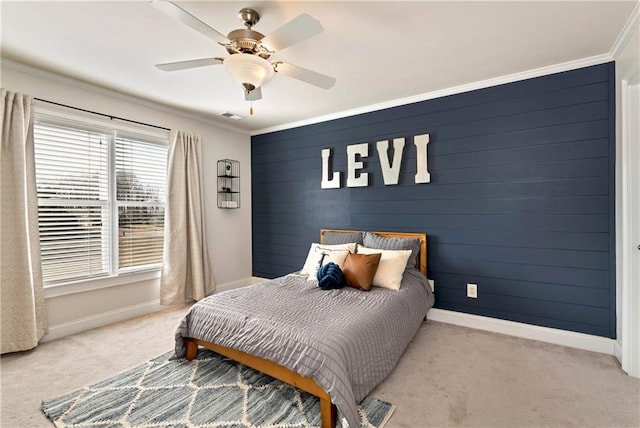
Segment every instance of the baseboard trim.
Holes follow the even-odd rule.
[[[128,306],[114,310],[97,314],[82,318],[50,326],[48,332],[40,342],[42,343],[47,342],[92,329],[102,327],[117,322],[158,311],[166,307],[160,304],[160,299],[136,305]],[[265,279],[254,277],[248,277],[243,279],[219,284],[216,285],[216,292],[224,291],[249,285],[262,281]]]
[[[619,341],[615,340],[614,343],[614,355],[618,361],[622,364],[622,347]]]
[[[125,307],[110,311],[51,326],[49,328],[48,334],[39,342],[43,343],[71,335],[117,322],[122,321],[157,311],[163,308],[160,304],[159,299],[153,301]]]
[[[447,323],[493,332],[580,349],[611,355],[616,355],[616,340],[602,337],[550,328],[537,326],[516,322],[475,315],[441,309],[431,308],[427,315],[427,319],[435,321]]]
[[[426,316],[430,320],[452,324],[539,341],[616,356],[619,360],[621,353],[621,349],[619,344],[616,340],[585,334],[497,319],[447,310],[432,308]],[[158,299],[147,303],[129,306],[60,324],[50,326],[48,334],[43,337],[41,343],[46,342],[77,333],[154,312],[163,309]],[[233,289],[261,282],[267,279],[258,277],[250,277],[240,280],[219,284],[215,287],[217,292]]]
[[[246,286],[254,284],[263,281],[264,279],[256,277],[249,277],[238,280],[220,284],[216,284],[216,293],[219,292],[229,290]]]

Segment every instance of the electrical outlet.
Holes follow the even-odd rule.
[[[428,282],[432,292],[436,291],[435,290],[435,287],[434,280],[430,279],[428,279]]]
[[[467,297],[472,298],[477,298],[477,284],[473,283],[467,283]]]

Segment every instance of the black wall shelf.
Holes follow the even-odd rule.
[[[239,161],[228,159],[217,160],[217,207],[224,209],[234,209],[240,207],[240,166]]]

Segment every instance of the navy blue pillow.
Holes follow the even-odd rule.
[[[319,268],[317,272],[318,286],[324,290],[343,288],[346,285],[346,281],[343,273],[340,267],[336,263],[330,262]]]

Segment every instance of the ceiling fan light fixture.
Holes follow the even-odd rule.
[[[264,83],[273,77],[274,73],[273,66],[266,60],[256,55],[242,53],[238,53],[225,58],[223,63],[225,68],[234,80],[244,87],[247,92],[259,87]]]

